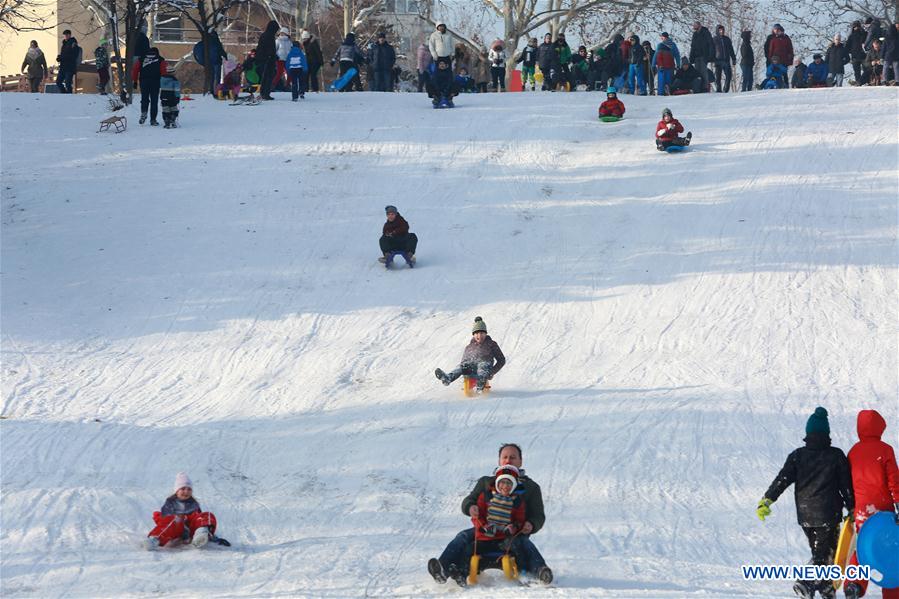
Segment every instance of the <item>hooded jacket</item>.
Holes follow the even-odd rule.
[[[260,36],[256,49],[256,59],[258,67],[264,67],[269,61],[274,59],[276,50],[275,44],[276,42],[275,38],[278,31],[278,23],[272,20],[268,24],[266,28]]]
[[[434,59],[449,57],[453,55],[454,44],[452,36],[448,30],[444,33],[440,33],[440,31],[435,29],[429,37],[428,45],[431,54]]]
[[[488,58],[491,67],[505,67],[506,63],[506,54],[502,45],[495,45],[488,51]]]
[[[775,502],[791,483],[795,486],[795,499],[798,523],[804,527],[836,526],[842,518],[842,508],[846,507],[851,514],[854,509],[855,502],[853,493],[849,462],[841,449],[831,446],[831,441],[828,435],[821,433],[809,433],[805,439],[805,446],[797,449],[790,453],[784,465],[766,492],[765,497]]]
[[[79,48],[77,40],[75,37],[70,37],[69,40],[63,40],[61,47],[60,53],[57,59],[62,68],[73,72],[77,66],[80,48]]]
[[[487,334],[482,343],[477,343],[473,337],[464,350],[461,362],[463,364],[475,364],[481,362],[488,362],[492,364],[490,371],[491,377],[500,371],[505,364],[506,360],[497,343]]]
[[[21,68],[23,72],[27,70],[28,78],[44,78],[48,72],[48,68],[44,54],[40,48],[29,48],[27,52]]]
[[[513,496],[520,497],[525,507],[525,521],[530,522],[533,527],[531,534],[535,534],[544,526],[545,518],[544,508],[540,486],[526,475],[523,469],[519,469],[518,485],[513,492]],[[478,499],[494,485],[495,476],[482,476],[476,483],[473,490],[463,500],[461,506],[462,513],[469,517],[471,507],[478,504]]]
[[[422,43],[417,50],[417,69],[419,73],[426,73],[434,60],[426,43]]]
[[[656,48],[655,55],[655,65],[660,69],[670,69],[679,68],[681,63],[681,59],[679,50],[677,46],[670,38],[659,43]]]
[[[852,24],[852,28],[849,36],[846,41],[846,44],[852,60],[860,61],[864,60],[866,53],[864,46],[866,36],[866,32],[862,28],[861,21],[856,21]]]
[[[638,36],[634,35],[631,39],[631,43],[628,54],[628,64],[641,64],[645,58],[645,51]]]
[[[851,467],[852,483],[855,496],[856,514],[867,516],[871,514],[871,510],[878,511],[892,510],[892,504],[899,503],[899,471],[893,447],[881,440],[886,424],[882,416],[875,410],[861,410],[857,417],[857,430],[859,441],[849,451],[848,459]]]
[[[337,49],[331,60],[332,65],[334,61],[345,62],[350,62],[354,64],[358,64],[365,62],[365,58],[355,44],[355,35],[352,33],[347,34],[343,43]]]
[[[828,65],[823,60],[820,64],[813,62],[808,65],[806,71],[806,78],[810,80],[811,83],[822,83],[826,80],[828,72]]]
[[[741,34],[741,43],[739,51],[740,53],[740,65],[750,67],[755,66],[754,52],[751,45],[751,31],[743,31]]]
[[[308,67],[307,58],[301,47],[292,46],[287,56],[285,61],[287,69],[301,69],[308,72]]]
[[[684,128],[678,120],[672,117],[668,123],[662,118],[657,125],[656,136],[659,141],[668,142],[675,140],[678,136],[678,134],[683,132]],[[670,124],[675,126],[673,128],[669,128]]]
[[[278,60],[285,61],[293,46],[291,41],[288,35],[282,35],[278,34],[275,41],[276,49],[276,55]]]
[[[701,26],[699,30],[695,31],[692,35],[689,59],[691,63],[695,63],[698,59],[703,58],[706,60],[712,60],[715,55],[714,41],[710,32],[705,26]]]

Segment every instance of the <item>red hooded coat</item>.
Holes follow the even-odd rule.
[[[657,139],[664,142],[668,141],[672,141],[676,139],[679,133],[683,133],[684,129],[677,119],[672,118],[669,122],[665,122],[663,118],[657,125],[656,134]],[[673,124],[674,128],[669,129],[668,124]]]
[[[893,503],[899,503],[899,471],[893,448],[880,439],[886,427],[886,422],[876,410],[862,410],[857,416],[857,431],[860,440],[851,449],[848,453],[855,496],[856,518],[866,519],[873,511],[893,511]]]

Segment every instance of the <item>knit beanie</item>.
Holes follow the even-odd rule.
[[[513,485],[509,493],[510,495],[517,488],[518,484],[519,470],[514,466],[510,465],[506,465],[497,469],[495,477],[494,487],[498,490],[498,483],[502,480],[508,480]]]
[[[814,412],[809,418],[806,425],[806,434],[821,433],[828,435],[830,434],[830,430],[828,418],[828,414],[825,408],[821,407],[817,407]]]
[[[487,327],[481,316],[477,316],[474,321],[472,330],[472,334],[478,332],[482,332],[487,333]]]
[[[184,487],[192,488],[192,483],[186,472],[180,472],[176,475],[173,492],[176,492],[180,489]]]

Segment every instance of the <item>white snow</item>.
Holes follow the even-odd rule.
[[[790,450],[802,444],[805,420],[818,404],[828,408],[835,446],[850,449],[858,409],[880,409],[894,443],[897,429],[897,90],[844,88],[672,98],[625,98],[628,119],[610,126],[595,122],[600,94],[517,94],[461,96],[455,110],[433,111],[424,96],[409,94],[312,94],[303,102],[234,107],[202,97],[182,104],[181,130],[137,126],[138,107],[129,107],[125,134],[95,134],[105,106],[98,97],[2,94],[2,513],[0,591],[4,597],[239,596],[459,596],[457,587],[431,582],[424,563],[469,523],[458,508],[477,476],[491,473],[501,441],[522,443],[526,470],[543,488],[548,524],[533,539],[557,574],[553,587],[512,588],[495,571],[466,597],[748,597],[789,595],[790,582],[743,582],[739,565],[805,563],[809,552],[788,490],[763,525],[754,508]],[[179,469],[190,473],[201,506],[214,512],[232,548],[143,551],[143,540]],[[433,368],[455,366],[478,314],[509,359],[488,398],[471,400],[435,381]],[[385,204],[396,204],[420,238],[417,268],[387,272],[375,260]],[[669,156],[653,149],[653,129],[665,105],[695,134],[690,153]]]

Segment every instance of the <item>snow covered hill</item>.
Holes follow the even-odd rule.
[[[126,134],[95,134],[105,106],[97,97],[2,94],[2,511],[0,591],[5,597],[238,596],[459,596],[457,587],[432,583],[423,566],[468,522],[457,507],[477,476],[492,472],[500,442],[520,442],[527,471],[543,488],[548,525],[533,538],[557,576],[553,587],[512,588],[494,574],[466,597],[748,597],[788,595],[788,582],[743,582],[739,565],[804,563],[809,554],[788,492],[762,525],[753,508],[790,450],[801,444],[806,418],[818,404],[830,410],[833,444],[849,450],[858,409],[875,407],[886,417],[892,442],[899,427],[897,396],[897,90],[844,88],[677,98],[625,98],[628,119],[608,126],[595,121],[599,94],[517,94],[461,96],[455,110],[433,111],[423,96],[408,94],[313,94],[304,101],[236,108],[202,97],[182,104],[181,130],[141,127],[132,106]],[[190,472],[200,504],[215,513],[232,549],[143,551],[141,543],[178,470]],[[432,370],[457,364],[475,316],[480,314],[509,359],[489,398],[471,400],[435,381]],[[375,261],[385,204],[396,204],[420,239],[416,269],[387,272]],[[665,105],[695,134],[690,153],[669,156],[653,149],[653,129]]]

